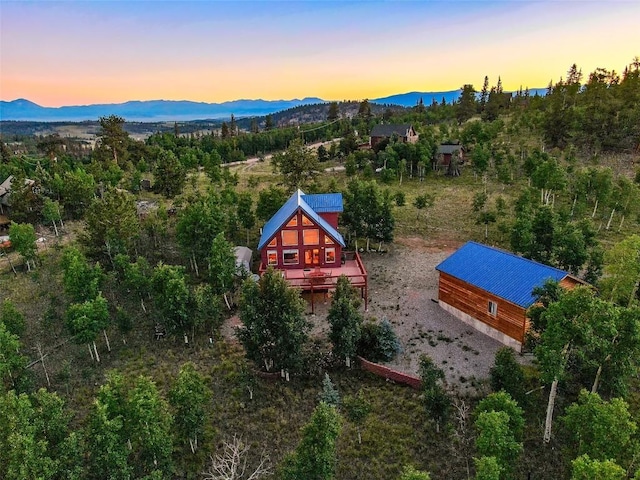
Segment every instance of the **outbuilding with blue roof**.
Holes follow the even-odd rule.
[[[476,329],[520,351],[528,326],[526,311],[535,301],[532,292],[535,287],[541,286],[548,280],[554,280],[564,287],[569,289],[584,283],[567,272],[523,258],[515,254],[474,242],[468,242],[435,268],[439,273],[438,299],[440,306]]]

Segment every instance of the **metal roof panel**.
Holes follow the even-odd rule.
[[[302,195],[302,198],[316,213],[343,212],[343,198],[341,193],[326,193],[324,194],[306,194]]]

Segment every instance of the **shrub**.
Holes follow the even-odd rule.
[[[495,361],[490,370],[490,380],[493,391],[496,392],[503,390],[509,394],[518,404],[523,405],[526,400],[524,388],[525,379],[522,369],[515,358],[515,353],[513,349],[508,347],[503,347],[496,352]]]
[[[367,322],[362,325],[361,336],[358,343],[357,354],[373,362],[386,361],[391,361],[401,350],[400,342],[391,325],[385,318],[380,324],[372,322]]]

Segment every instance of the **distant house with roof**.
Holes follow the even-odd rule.
[[[370,147],[373,148],[382,141],[389,139],[395,136],[397,137],[399,141],[407,143],[417,143],[419,136],[411,124],[380,124],[374,126],[370,135]]]
[[[12,186],[14,178],[13,175],[9,175],[0,185],[0,214],[10,214],[12,188],[16,188]],[[34,196],[37,192],[37,188],[35,180],[24,178],[24,187],[30,187]]]
[[[468,242],[438,265],[435,269],[439,272],[438,299],[441,307],[474,328],[506,345],[520,351],[528,328],[527,310],[535,301],[532,292],[535,287],[543,286],[546,280],[555,280],[563,287],[569,289],[584,283],[567,272],[526,259],[512,253],[474,242]]]
[[[342,193],[314,194],[308,195],[298,189],[264,226],[258,246],[261,259],[260,274],[270,267],[283,271],[283,275],[290,285],[311,292],[334,289],[338,277],[344,273],[355,287],[359,287],[366,302],[367,294],[367,273],[357,252],[345,252],[346,243],[338,230],[338,216],[343,210]]]

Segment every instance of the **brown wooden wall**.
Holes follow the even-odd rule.
[[[526,320],[526,310],[521,307],[465,282],[442,272],[439,272],[439,299],[461,311],[522,343],[524,339]],[[488,305],[489,299],[498,305],[497,315],[493,316],[488,311]]]

